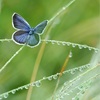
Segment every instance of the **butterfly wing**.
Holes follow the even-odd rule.
[[[13,26],[18,29],[24,30],[25,31],[30,29],[30,26],[26,20],[18,14],[14,13],[12,19],[13,17],[12,22]]]
[[[34,33],[43,33],[43,29],[44,30],[46,26],[48,21],[46,20],[37,25],[34,29]]]
[[[14,41],[15,42],[18,44],[25,44],[27,40],[28,36],[28,32],[20,30],[18,31],[16,31],[12,36],[12,38]]]
[[[27,45],[31,47],[37,46],[40,42],[40,36],[37,34],[32,34],[30,35],[29,36],[27,41]]]

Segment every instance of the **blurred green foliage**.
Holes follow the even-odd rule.
[[[55,24],[52,27],[49,35],[49,39],[56,40],[73,42],[77,43],[84,44],[96,47],[96,46],[100,41],[100,29],[99,4],[99,0],[76,0],[70,7],[54,20]],[[42,21],[51,19],[62,7],[68,4],[71,0],[19,0],[1,0],[0,3],[0,39],[11,38],[12,34],[15,30],[12,26],[12,14],[15,12],[19,14],[25,18],[30,24],[30,25],[34,27],[35,26]],[[10,63],[0,74],[0,94],[2,93],[26,84],[30,82],[31,77],[36,59],[42,43],[40,45],[34,48],[25,47]],[[78,48],[73,48],[61,45],[60,46],[55,44],[53,45],[49,43],[50,44],[46,44],[46,45],[39,67],[37,75],[36,80],[40,79],[45,76],[51,75],[55,73],[59,72],[70,50],[72,51],[73,55],[72,59],[69,61],[66,69],[73,68],[71,67],[82,65],[88,63],[91,59],[93,52],[86,49],[79,50]],[[18,45],[13,42],[0,42],[0,69],[10,58],[21,46]],[[55,86],[55,82],[51,82],[45,81],[41,87],[37,88],[33,88],[32,100],[45,100],[50,97],[53,92]],[[13,95],[11,95],[6,99],[9,100],[25,100],[27,94],[27,90],[22,90]],[[43,39],[45,38],[46,32],[40,37]]]

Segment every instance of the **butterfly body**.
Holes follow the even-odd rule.
[[[22,45],[26,44],[27,45],[31,47],[37,46],[41,41],[40,35],[42,34],[46,26],[48,21],[46,20],[42,22],[35,27],[34,28],[30,27],[30,26],[26,20],[19,15],[15,13],[13,15],[13,22],[12,23],[15,29],[16,27],[17,31],[14,32],[12,36],[12,40],[13,39],[15,43]]]

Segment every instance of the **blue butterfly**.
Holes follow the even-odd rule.
[[[31,47],[33,47],[39,45],[39,44],[41,41],[40,35],[42,34],[44,30],[47,25],[47,22],[49,21],[46,20],[37,25],[35,28],[30,27],[30,26],[26,20],[18,14],[16,13],[14,13],[12,17],[12,24],[15,29],[16,29],[18,30],[14,32],[12,36],[13,41],[18,44],[20,45],[24,45],[25,44]]]

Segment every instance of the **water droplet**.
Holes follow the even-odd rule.
[[[59,77],[57,75],[53,75],[52,77],[53,79],[57,79]]]
[[[40,81],[36,81],[35,84],[37,87],[40,87],[41,83]]]
[[[79,70],[81,72],[83,72],[83,67],[80,67]]]
[[[78,45],[79,49],[82,49],[83,48],[82,45]]]
[[[7,93],[5,93],[4,96],[4,98],[8,98],[9,94]]]
[[[88,68],[90,68],[90,64],[89,64],[85,66]]]
[[[11,93],[14,94],[15,94],[16,90],[12,90]]]
[[[50,76],[46,78],[49,80],[52,80],[52,76]]]
[[[58,45],[60,45],[60,42],[57,42]]]
[[[63,11],[64,10],[67,8],[63,7]]]
[[[93,47],[88,47],[89,50],[93,49],[91,48]]]
[[[24,86],[22,86],[18,88],[22,90],[23,88],[24,90]]]
[[[72,56],[72,52],[70,51],[69,57],[71,58]]]
[[[30,87],[27,85],[23,87],[26,89],[28,89]]]
[[[30,84],[32,85],[30,86],[35,86],[35,82],[34,82]]]
[[[44,77],[43,76],[43,80],[46,80],[48,78]]]
[[[66,45],[65,41],[64,43],[63,41],[62,45]]]
[[[70,46],[72,44],[68,42],[67,41],[67,46]]]
[[[71,69],[70,72],[72,74],[76,73],[75,72],[75,69]]]
[[[100,50],[95,49],[95,53],[96,53]]]
[[[75,48],[76,44],[72,44],[72,47]]]

